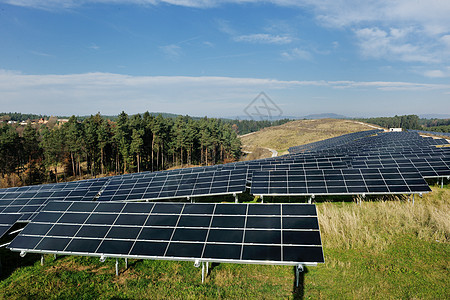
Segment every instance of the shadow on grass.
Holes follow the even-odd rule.
[[[304,299],[304,279],[305,275],[308,271],[307,267],[305,265],[304,268],[303,272],[299,272],[298,287],[297,284],[296,271],[296,267],[293,267],[294,280],[293,283],[293,298],[297,300],[298,299]]]
[[[18,252],[13,252],[5,248],[0,248],[0,280],[1,281],[7,278],[17,269],[22,267],[31,266],[35,264],[36,262],[40,260],[40,254],[27,254],[25,257],[21,258]]]
[[[0,281],[1,281],[7,278],[17,269],[21,267],[30,266],[35,264],[35,262],[40,260],[40,254],[27,254],[25,257],[21,258],[18,252],[13,252],[5,247],[0,248],[0,249]],[[2,245],[11,242],[17,234],[10,235],[9,233],[13,232],[19,229],[24,227],[25,225],[21,223],[17,223],[10,228],[6,234],[0,239],[0,244]]]

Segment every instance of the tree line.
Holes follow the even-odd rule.
[[[367,123],[378,125],[385,128],[391,128],[414,129],[421,129],[421,126],[419,124],[419,117],[416,115],[405,115],[399,116],[395,115],[394,117],[386,117],[364,118],[360,118],[355,120],[361,121]]]
[[[164,170],[171,167],[185,165],[207,165],[238,160],[241,155],[241,143],[231,123],[212,118],[203,118],[196,120],[188,116],[179,116],[175,118],[165,118],[161,115],[154,116],[147,112],[142,115],[138,114],[130,116],[123,112],[113,121],[107,120],[99,114],[93,115],[81,121],[74,116],[70,117],[68,122],[60,124],[50,123],[39,125],[29,123],[26,127],[6,123],[0,124],[0,171],[2,178],[12,173],[24,184],[33,184],[45,182],[54,182],[72,176],[79,178],[86,175],[95,176],[102,174],[119,174],[133,172]]]
[[[281,120],[276,120],[272,121],[268,120],[258,120],[260,121],[252,120],[227,120],[225,121],[233,124],[240,135],[258,131],[264,128],[268,127],[281,125],[286,123],[292,121],[291,119],[279,119]]]

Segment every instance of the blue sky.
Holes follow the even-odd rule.
[[[397,114],[450,114],[450,1],[440,0],[417,1],[403,0],[360,1],[356,0],[277,0],[268,1],[248,0],[84,0],[0,0],[0,110],[61,115],[116,114],[123,110],[131,114],[147,111],[168,112],[198,116],[223,117],[243,116],[246,107],[261,92],[265,92],[286,116],[303,116],[309,114],[330,112],[351,116],[389,116]]]

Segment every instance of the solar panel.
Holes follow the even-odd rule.
[[[73,255],[86,255],[104,257],[116,257],[173,260],[195,260],[219,262],[252,263],[290,265],[323,263],[324,261],[316,209],[315,205],[299,204],[268,204],[186,203],[157,203],[141,202],[126,203],[104,202],[97,203],[52,201],[24,229],[11,243],[8,248],[14,251],[38,253],[51,253]]]
[[[9,229],[18,221],[21,216],[20,214],[0,214],[0,238],[3,237],[4,233],[5,235]]]
[[[420,134],[428,134],[440,136],[450,137],[450,133],[446,132],[436,132],[430,131],[414,130],[408,130],[408,132],[416,132]]]
[[[36,185],[0,189],[0,193],[4,193],[15,192],[19,193],[30,192],[53,191],[73,190],[82,189],[94,189],[98,190],[112,177],[102,177],[104,178],[99,178],[84,180],[68,182],[48,184]]]
[[[272,196],[291,195],[297,196],[328,195],[367,194],[400,194],[423,193],[431,191],[425,180],[424,180],[416,168],[411,167],[407,168],[364,169],[319,170],[272,171],[254,172],[251,188],[251,193],[255,195],[268,195]]]
[[[95,188],[70,190],[59,190],[57,191],[47,190],[20,192],[16,192],[0,193],[0,214],[7,213],[20,213],[21,215],[20,220],[25,222],[31,220],[41,208],[45,206],[50,201],[56,200],[73,201],[92,201],[99,191],[98,187]]]

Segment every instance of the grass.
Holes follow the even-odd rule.
[[[320,120],[300,120],[294,121],[278,126],[265,128],[253,134],[247,135],[241,138],[245,150],[249,151],[253,151],[258,148],[271,148],[277,150],[280,154],[286,154],[289,147],[305,144],[350,133],[359,131],[372,130],[373,128],[350,120],[322,119]],[[270,157],[271,153],[268,152],[266,157]]]
[[[448,217],[450,209],[450,191],[447,185],[444,189],[433,187],[433,191],[422,198],[416,197],[414,205],[404,200],[388,201],[363,201],[361,205],[351,202],[325,202],[317,204],[326,264],[308,268],[301,279],[302,285],[298,290],[294,288],[294,271],[292,267],[278,266],[219,264],[213,266],[205,283],[201,285],[201,269],[194,267],[192,262],[183,262],[130,260],[128,269],[124,268],[122,259],[119,277],[115,276],[113,258],[101,264],[97,258],[60,256],[55,261],[51,255],[46,255],[44,267],[40,265],[39,256],[27,254],[25,259],[3,248],[0,253],[4,272],[0,285],[0,299],[163,299],[200,299],[223,298],[241,299],[248,298],[275,299],[295,298],[316,299],[450,299],[450,221]]]

